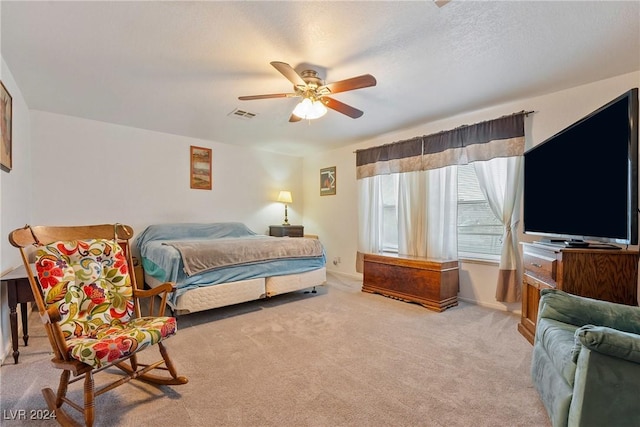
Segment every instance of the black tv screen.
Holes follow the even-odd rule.
[[[524,158],[523,220],[525,233],[548,236],[551,241],[575,240],[637,245],[638,238],[638,89],[634,88],[526,152]]]

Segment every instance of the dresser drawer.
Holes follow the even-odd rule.
[[[525,249],[523,253],[523,258],[525,273],[525,280],[527,280],[527,276],[531,276],[536,279],[553,287],[556,287],[557,273],[557,256],[555,252],[551,250],[548,251],[543,249],[532,248],[530,249]]]
[[[273,225],[269,227],[269,235],[277,237],[304,237],[304,227],[301,225],[289,225],[287,226]]]

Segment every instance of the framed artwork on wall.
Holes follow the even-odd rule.
[[[190,187],[193,189],[199,189],[212,190],[212,150],[208,148],[194,146],[190,146]]]
[[[336,166],[324,168],[320,170],[320,196],[332,195],[336,195]]]
[[[0,153],[0,168],[8,172],[12,170],[12,98],[11,96],[2,82],[0,82]]]

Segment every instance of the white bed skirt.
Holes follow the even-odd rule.
[[[189,290],[178,297],[175,303],[167,302],[176,315],[181,315],[250,301],[322,285],[326,282],[326,267],[298,274],[245,280],[201,287]],[[155,287],[161,284],[158,280],[145,274],[145,281],[148,286]]]
[[[267,277],[265,287],[267,297],[271,297],[276,295],[294,291],[304,289],[323,284],[326,282],[326,268],[322,268],[303,273],[291,275]]]

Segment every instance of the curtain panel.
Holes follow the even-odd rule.
[[[383,222],[383,200],[380,174],[357,181],[358,187],[358,248],[356,260],[356,271],[360,273],[364,272],[364,253],[377,253],[382,251]]]

